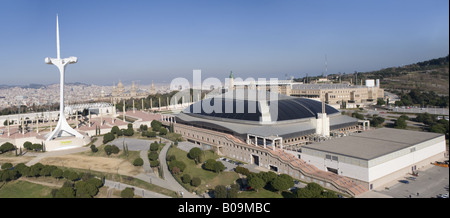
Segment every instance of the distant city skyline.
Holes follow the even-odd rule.
[[[0,5],[0,26],[2,30],[0,37],[0,85],[54,84],[59,82],[58,70],[44,63],[44,57],[56,57],[55,30],[55,18],[59,15],[61,42],[61,57],[77,56],[79,63],[67,69],[65,83],[80,83],[111,86],[121,80],[125,85],[137,80],[142,84],[154,84],[168,83],[177,76],[192,79],[192,69],[202,69],[202,78],[216,77],[222,80],[232,71],[237,78],[276,78],[314,76],[325,73],[325,55],[327,60],[327,74],[363,72],[404,65],[449,55],[449,2],[445,0],[365,1],[347,0],[343,1],[249,0],[244,1],[232,0],[225,1],[195,0],[168,0],[164,1],[144,0],[121,1],[117,0],[76,1],[36,0],[1,0]]]

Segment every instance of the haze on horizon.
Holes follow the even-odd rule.
[[[79,61],[66,69],[66,83],[82,82],[87,84],[112,85],[120,80],[126,84],[139,80],[140,84],[167,83],[177,77],[184,77],[191,81],[193,69],[202,69],[202,78],[217,77],[222,81],[232,70],[236,77],[271,78],[285,79],[285,75],[297,77],[320,75],[325,72],[325,54],[327,58],[328,73],[343,73],[364,72],[408,64],[449,55],[449,2],[445,0],[371,1],[346,0],[340,1],[323,0],[317,1],[277,0],[226,0],[186,0],[133,0],[127,1],[111,0],[81,1],[59,0],[1,0],[0,7],[0,84],[15,85],[59,83],[59,74],[56,67],[45,64],[44,57],[56,57],[56,14],[59,14],[61,45],[61,57],[77,56]]]

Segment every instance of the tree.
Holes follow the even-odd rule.
[[[382,117],[376,116],[374,115],[371,121],[371,125],[374,127],[377,127],[384,123],[385,119]]]
[[[162,123],[160,121],[154,120],[151,122],[151,126],[152,130],[158,132],[160,129],[162,125]]]
[[[57,179],[58,179],[62,178],[63,174],[63,171],[60,169],[56,169],[51,172],[51,176]]]
[[[167,135],[168,132],[167,129],[162,127],[162,128],[159,129],[159,135]]]
[[[1,169],[4,170],[10,169],[14,167],[13,166],[11,163],[5,163],[1,165]]]
[[[191,185],[195,187],[197,187],[201,185],[201,179],[197,177],[193,177],[191,181]]]
[[[291,187],[292,187],[289,182],[289,181],[279,176],[276,178],[270,183],[275,190],[279,191],[283,191],[289,189]]]
[[[266,184],[263,179],[262,179],[256,174],[251,174],[248,178],[247,176],[248,185],[255,189],[257,191],[265,186]]]
[[[140,158],[136,158],[133,162],[133,165],[136,166],[142,166],[144,163],[143,159],[139,157]]]
[[[184,174],[181,178],[183,183],[185,183],[186,184],[191,182],[191,176],[188,174]]]
[[[134,189],[129,187],[126,187],[123,191],[122,189],[121,196],[123,198],[133,198],[134,196]]]
[[[219,173],[225,170],[225,167],[223,163],[219,161],[216,161],[214,165],[213,170],[214,172]]]
[[[251,173],[247,168],[238,166],[235,168],[235,172],[246,176],[249,176]]]
[[[73,188],[69,187],[61,187],[57,192],[56,191],[55,198],[74,198],[75,196],[75,192]]]
[[[98,189],[94,184],[88,183],[84,181],[79,181],[75,183],[76,196],[78,197],[85,198],[91,198],[97,194],[98,193]]]
[[[188,155],[188,156],[195,161],[196,164],[199,164],[200,162],[200,157],[203,153],[201,149],[197,147],[192,148],[189,152]]]
[[[214,190],[214,197],[217,198],[227,198],[227,188],[223,185],[217,185]]]
[[[213,171],[214,169],[214,168],[216,161],[213,159],[208,159],[204,164],[204,168],[207,170]]]
[[[381,106],[386,104],[386,103],[383,98],[378,98],[377,101],[377,105]]]
[[[10,151],[11,151],[16,149],[14,145],[13,144],[9,142],[7,142],[3,143],[0,147],[0,154]]]
[[[68,176],[67,179],[71,181],[75,181],[80,179],[80,175],[78,173],[71,171]]]
[[[402,129],[406,129],[407,125],[406,120],[404,118],[400,117],[394,122],[394,128]]]
[[[32,150],[32,143],[28,141],[26,141],[25,143],[24,141],[23,147],[28,150]]]
[[[272,181],[276,178],[277,178],[277,174],[271,171],[267,171],[269,172],[262,172],[258,173],[258,176],[262,179],[263,179],[265,183],[268,183]]]

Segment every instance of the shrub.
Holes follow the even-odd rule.
[[[121,196],[123,198],[133,198],[134,196],[134,189],[129,187],[125,188],[123,191],[122,189]]]
[[[197,187],[201,185],[201,179],[197,177],[193,177],[191,181],[191,185],[195,187]]]
[[[116,154],[117,154],[121,151],[120,150],[116,145],[112,145],[111,148],[111,153]]]
[[[158,153],[156,152],[152,152],[154,151],[150,152],[148,156],[149,160],[154,161],[158,160]]]
[[[105,134],[103,137],[103,144],[107,144],[109,142],[113,141],[115,138],[114,134],[110,132],[110,133]]]
[[[23,147],[28,150],[32,150],[32,143],[28,141],[26,141],[25,143],[24,141]]]
[[[90,147],[91,151],[94,153],[96,153],[98,151],[98,147],[97,149],[96,147],[93,143]]]
[[[156,142],[154,142],[150,144],[150,151],[158,151],[159,149],[159,144]]]
[[[161,163],[157,160],[153,161],[150,161],[150,166],[153,167],[158,167],[160,164]]]
[[[150,131],[147,132],[147,136],[148,138],[152,138],[156,137],[157,133],[156,135],[156,132]]]
[[[136,166],[141,166],[145,163],[144,162],[142,158],[137,158],[133,161],[133,165]]]
[[[113,134],[116,134],[117,135],[120,131],[119,127],[117,126],[113,126],[111,130],[112,135]]]
[[[112,146],[110,145],[106,145],[104,148],[105,153],[109,156],[112,152]]]

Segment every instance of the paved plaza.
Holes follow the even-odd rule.
[[[432,165],[425,170],[419,170],[419,176],[415,177],[415,180],[408,179],[408,177],[413,177],[409,175],[405,175],[404,178],[400,178],[392,183],[388,184],[389,189],[382,189],[368,192],[361,196],[358,197],[363,198],[377,198],[381,197],[386,198],[430,198],[436,198],[437,195],[442,194],[449,193],[449,168],[441,167]],[[405,180],[409,182],[409,184],[402,183],[398,181],[399,180]]]

